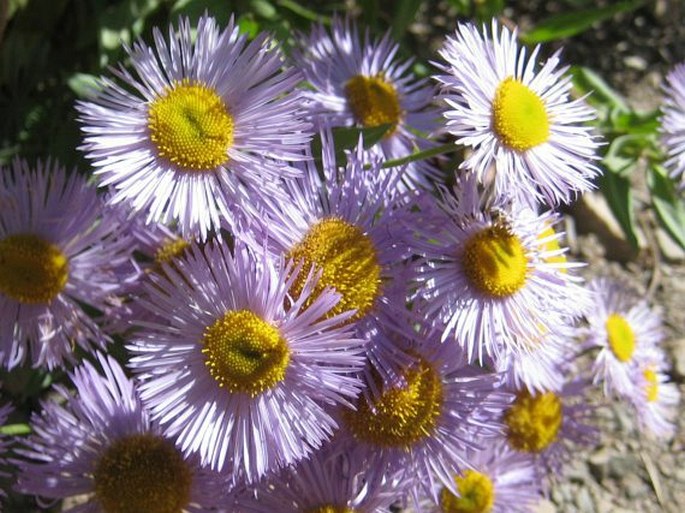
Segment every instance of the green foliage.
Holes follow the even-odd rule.
[[[626,0],[613,3],[605,7],[598,7],[576,10],[559,14],[542,21],[533,29],[520,36],[521,41],[527,44],[536,44],[574,36],[588,29],[594,24],[611,18],[619,13],[633,10],[644,5],[645,0]]]

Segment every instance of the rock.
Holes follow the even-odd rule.
[[[613,215],[604,196],[597,192],[590,192],[582,195],[581,199],[572,206],[572,213],[576,220],[576,227],[579,233],[593,232],[599,237],[607,257],[614,260],[625,262],[632,260],[636,257],[638,252],[626,239],[620,226]],[[638,244],[640,248],[646,247],[645,237],[637,226],[636,233],[638,237]]]
[[[635,476],[635,474],[641,466],[635,455],[630,453],[623,453],[615,456],[610,459],[608,466],[608,476],[614,479],[620,479],[624,477]]]
[[[575,498],[575,503],[581,513],[593,513],[598,510],[596,510],[594,502],[587,488],[583,486],[578,492]]]
[[[623,477],[621,481],[626,497],[633,500],[642,497],[648,493],[649,493],[649,486],[637,475],[632,473]]]
[[[611,454],[608,448],[603,447],[593,453],[588,460],[588,466],[590,472],[597,482],[602,482],[607,475],[609,462],[611,458]]]
[[[555,505],[550,501],[546,499],[542,499],[533,507],[532,511],[535,513],[556,513],[557,509]]]
[[[670,262],[681,262],[685,261],[685,250],[675,243],[671,237],[662,229],[658,228],[655,232],[657,242],[663,257]]]
[[[685,337],[671,342],[671,353],[673,361],[673,366],[672,370],[675,378],[681,380],[685,379]]]

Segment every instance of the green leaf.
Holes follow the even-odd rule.
[[[80,98],[86,98],[91,97],[93,92],[101,88],[100,82],[96,76],[84,73],[75,73],[67,79],[67,84],[72,91]]]
[[[673,182],[669,178],[665,169],[661,166],[655,164],[650,167],[647,178],[648,184],[651,194],[651,200],[659,221],[662,226],[671,237],[681,248],[685,249],[685,201],[677,194]]]
[[[268,20],[271,20],[275,18],[277,14],[276,8],[267,0],[251,0],[250,5],[253,12],[259,16]]]
[[[520,36],[520,40],[526,44],[535,44],[570,37],[580,33],[589,28],[595,23],[608,19],[619,13],[633,10],[644,4],[644,0],[624,0],[607,6],[567,12],[553,16],[543,21],[530,31]]]
[[[0,427],[0,433],[4,435],[13,436],[30,434],[32,432],[31,427],[27,424],[9,424]]]
[[[642,113],[631,110],[627,112],[612,110],[610,118],[613,130],[617,132],[622,132],[637,135],[651,136],[656,134],[660,125],[659,118],[659,110]]]
[[[642,135],[627,134],[615,138],[610,144],[608,149],[602,161],[610,172],[624,176],[628,176],[634,169],[636,161],[645,145],[645,139]]]
[[[629,179],[621,174],[610,172],[605,172],[600,180],[600,188],[607,201],[612,212],[622,229],[628,241],[634,249],[638,247],[638,241],[635,230],[635,218],[634,214],[632,193]]]
[[[392,23],[392,30],[391,34],[393,38],[398,41],[404,38],[407,28],[414,20],[417,12],[422,3],[422,0],[400,0],[396,3],[395,14]]]
[[[366,128],[350,127],[338,127],[332,128],[333,143],[335,148],[335,159],[337,163],[345,162],[345,151],[350,150],[356,147],[359,141],[359,136],[363,135],[363,145],[366,150],[381,140],[391,126],[390,124],[385,124],[375,127]],[[323,148],[320,136],[316,135],[311,142],[312,154],[315,161],[320,162]]]
[[[588,101],[594,104],[607,104],[621,111],[626,112],[631,111],[625,99],[596,73],[588,68],[580,66],[572,66],[570,70],[574,87],[582,95],[589,94]]]

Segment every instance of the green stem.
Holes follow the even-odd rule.
[[[420,160],[426,159],[434,156],[455,151],[458,147],[453,143],[447,143],[445,144],[434,147],[400,158],[387,161],[382,165],[383,168],[396,167]]]

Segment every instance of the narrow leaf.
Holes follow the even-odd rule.
[[[638,247],[638,241],[635,230],[635,222],[632,193],[629,179],[623,175],[611,172],[605,172],[600,180],[600,187],[602,192],[605,197],[612,212],[622,229],[628,241],[634,249]]]
[[[662,226],[671,237],[681,248],[685,249],[685,202],[676,192],[673,182],[668,178],[666,170],[662,166],[655,165],[649,168],[648,179],[648,184],[651,194],[651,200],[659,221]]]
[[[608,19],[621,12],[631,11],[643,5],[644,0],[626,0],[606,6],[567,12],[553,16],[543,21],[530,31],[520,36],[520,40],[526,44],[535,44],[570,37],[580,33],[589,28],[595,23]]]

